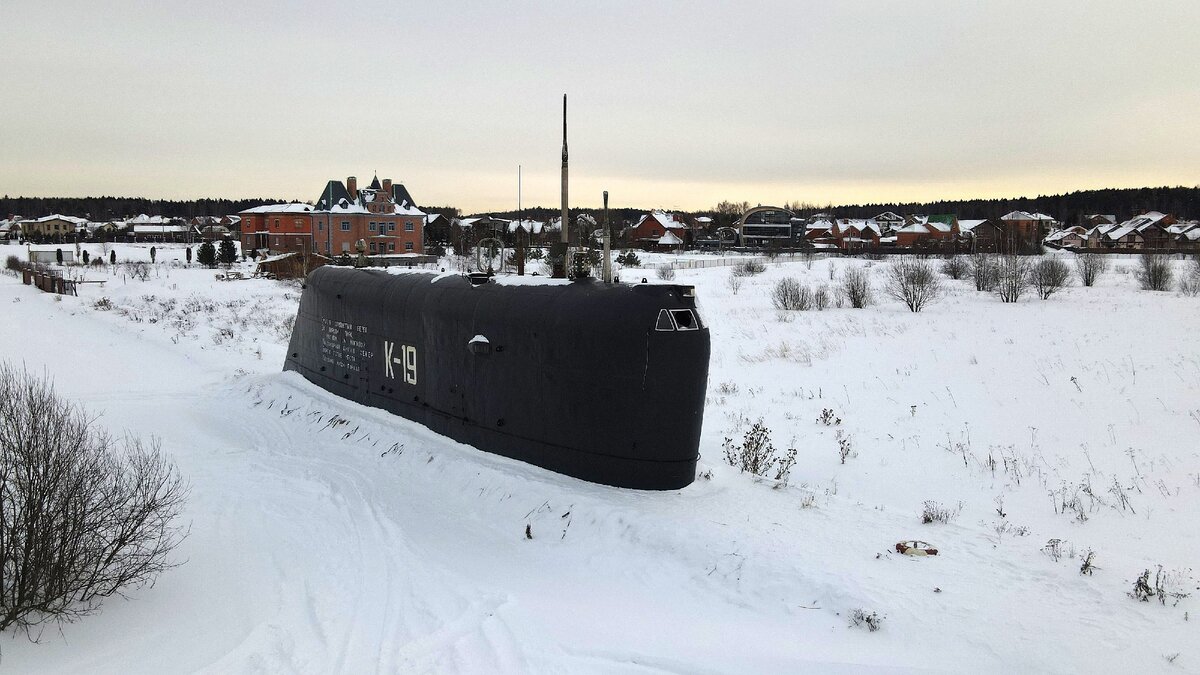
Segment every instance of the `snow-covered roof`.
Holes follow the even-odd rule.
[[[960,231],[967,232],[972,232],[975,228],[984,223],[988,222],[987,219],[960,219],[958,222]]]
[[[545,226],[544,222],[533,220],[515,220],[508,222],[507,229],[508,233],[514,233],[519,230],[536,234],[540,234],[543,230]]]
[[[882,234],[882,229],[879,223],[872,219],[838,219],[837,222],[839,232],[844,233],[853,230],[860,232],[871,231],[877,235]]]
[[[927,224],[917,222],[905,226],[897,230],[898,233],[927,234],[931,232],[931,230]]]
[[[256,262],[256,266],[285,259],[297,255],[295,251],[289,252],[266,257],[259,258]]]
[[[77,226],[82,226],[87,222],[87,218],[83,218],[58,214],[52,214],[42,217],[29,219],[25,219],[19,222],[32,224],[37,223],[42,223],[61,220],[75,224]]]
[[[711,217],[704,216],[700,216],[693,219],[698,223],[710,223],[714,221]]]
[[[271,204],[254,207],[240,211],[239,214],[289,213],[305,213],[313,211],[313,207],[307,204],[296,202],[285,204]]]
[[[1014,211],[1001,216],[1001,220],[1018,221],[1043,221],[1050,222],[1056,220],[1051,216],[1040,213],[1032,213],[1024,211]]]
[[[1138,234],[1138,231],[1136,227],[1128,226],[1119,226],[1111,229],[1104,233],[1104,237],[1113,241],[1117,241],[1131,234]]]
[[[1047,243],[1052,243],[1060,241],[1069,237],[1073,237],[1082,239],[1083,235],[1076,231],[1071,229],[1060,229],[1052,232],[1042,240]]]
[[[140,225],[163,225],[169,223],[170,219],[163,216],[150,216],[146,214],[140,214],[129,219],[125,222],[129,225],[137,226]]]
[[[651,218],[655,219],[657,223],[666,229],[687,229],[686,225],[676,220],[676,215],[660,211],[653,211],[652,213],[641,217],[635,227],[642,225],[647,219]]]
[[[878,222],[880,221],[887,222],[894,222],[903,221],[904,218],[893,212],[888,211],[877,215],[872,219]]]
[[[1120,224],[1123,227],[1131,227],[1136,228],[1139,232],[1157,225],[1161,225],[1161,221],[1168,215],[1155,211],[1145,213],[1141,214]]]
[[[683,240],[670,231],[666,231],[662,236],[658,238],[657,243],[661,245],[676,246],[683,244]]]
[[[172,232],[185,232],[191,227],[185,223],[172,224],[168,222],[156,224],[136,224],[132,226],[133,233],[158,234]]]

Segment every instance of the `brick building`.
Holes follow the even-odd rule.
[[[354,254],[356,241],[366,241],[368,255],[423,253],[425,214],[417,208],[405,187],[386,179],[381,182],[376,176],[366,188],[359,188],[355,177],[351,176],[344,182],[332,180],[327,183],[313,206],[300,203],[262,206],[240,212],[243,250],[255,248],[273,253],[307,250],[333,257],[345,253]]]

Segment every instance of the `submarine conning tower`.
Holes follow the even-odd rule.
[[[638,489],[678,489],[694,481],[707,381],[711,337],[698,312],[693,288],[684,285],[603,283],[595,280],[564,281],[533,277],[500,277],[480,283],[461,275],[350,269],[324,266],[308,275],[284,368],[337,395],[405,417],[462,443],[588,481]]]

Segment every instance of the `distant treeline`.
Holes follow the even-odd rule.
[[[799,209],[801,215],[809,215],[831,208],[837,216],[852,218],[869,218],[886,211],[892,211],[898,214],[954,214],[961,218],[997,218],[1014,210],[1046,213],[1068,224],[1077,224],[1085,215],[1096,214],[1115,215],[1120,222],[1141,213],[1154,210],[1173,214],[1182,219],[1200,217],[1200,186],[1184,187],[1180,186],[1093,190],[1079,191],[1066,194],[1025,198],[953,200],[924,203],[885,203],[828,207],[806,204]]]
[[[867,218],[889,210],[899,214],[954,214],[961,218],[996,218],[1014,210],[1046,213],[1072,225],[1088,214],[1112,214],[1122,221],[1145,211],[1156,210],[1173,214],[1182,219],[1200,217],[1200,187],[1164,187],[1088,190],[1059,195],[994,199],[947,200],[921,203],[884,203],[839,206],[804,203],[779,204],[803,216],[829,211],[840,217]],[[187,218],[198,216],[235,214],[244,209],[269,203],[283,203],[288,200],[263,198],[234,200],[226,199],[160,200],[126,197],[41,198],[37,197],[6,197],[0,198],[0,218],[15,215],[35,217],[56,213],[84,217],[97,221],[142,214]],[[729,224],[749,203],[723,202],[714,208],[689,212],[692,216],[706,215],[714,217],[719,224]],[[520,218],[548,221],[559,216],[559,208],[531,207],[520,211],[492,211],[486,213],[503,218]],[[610,223],[633,223],[650,209],[623,207],[609,209]],[[462,213],[455,206],[424,207],[427,212],[440,212],[452,217]],[[588,213],[601,221],[600,209],[572,209],[572,214]]]
[[[270,199],[205,199],[174,201],[127,197],[12,197],[5,195],[0,201],[0,219],[15,214],[27,218],[40,217],[54,213],[87,218],[93,221],[101,221],[142,214],[184,218],[200,216],[221,216],[233,214],[245,209],[269,203],[286,203],[286,200]]]

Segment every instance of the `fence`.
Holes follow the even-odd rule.
[[[73,279],[66,279],[60,271],[46,268],[27,263],[20,265],[22,280],[25,285],[32,285],[45,292],[78,296],[77,290],[78,282]]]

